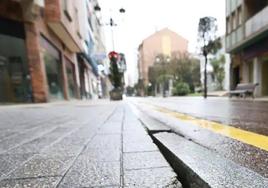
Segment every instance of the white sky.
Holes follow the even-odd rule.
[[[188,51],[193,53],[196,52],[197,44],[197,31],[199,18],[206,16],[211,16],[217,18],[218,28],[218,35],[224,35],[225,31],[225,0],[99,0],[99,3],[102,9],[101,13],[103,22],[108,23],[111,16],[118,25],[119,26],[114,27],[114,31],[115,51],[121,52],[125,53],[128,67],[127,76],[131,78],[131,82],[135,81],[137,74],[136,68],[137,60],[137,49],[142,40],[152,34],[157,30],[167,27],[185,38],[189,41],[189,47]],[[105,26],[106,46],[108,52],[112,50],[111,28],[109,26]],[[119,14],[119,9],[123,7],[127,10],[125,14]]]

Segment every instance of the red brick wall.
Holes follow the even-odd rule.
[[[19,3],[10,1],[11,0],[0,0],[0,16],[3,17],[18,21],[22,21],[23,16],[22,11],[22,10]]]
[[[60,20],[61,20],[61,16],[60,1],[58,0],[46,0],[45,3],[45,16],[47,21],[56,22]]]
[[[45,69],[45,65],[43,61],[43,57],[42,52],[40,46],[40,36],[42,35],[46,37],[61,53],[62,57],[63,57],[67,57],[72,63],[76,64],[76,54],[71,52],[66,48],[58,37],[49,28],[47,24],[47,19],[56,21],[60,20],[61,13],[60,4],[60,0],[46,0],[46,9],[40,9],[40,13],[44,11],[44,17],[41,13],[36,19],[33,23],[24,21],[25,31],[26,38],[25,41],[27,52],[28,59],[29,69],[32,79],[32,88],[33,92],[34,102],[48,102],[48,88]],[[23,21],[23,12],[20,3],[7,0],[0,0],[0,16],[11,19],[19,21]],[[63,91],[65,99],[68,99],[67,86],[67,79],[65,71],[65,62],[62,58],[63,84]],[[77,94],[79,97],[79,89],[77,89]]]
[[[26,41],[26,46],[28,54],[28,59],[29,69],[31,76],[32,86],[34,101],[35,102],[39,103],[40,102],[47,102],[48,100],[48,90],[45,71],[43,59],[41,56],[40,51],[39,37],[39,33],[37,29],[36,24],[32,23],[25,23]]]

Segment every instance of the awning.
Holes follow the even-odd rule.
[[[96,75],[94,76],[99,76],[98,73],[98,67],[97,62],[94,60],[95,59],[89,56],[85,53],[78,53],[78,55],[85,59],[90,65],[92,67],[93,73]]]

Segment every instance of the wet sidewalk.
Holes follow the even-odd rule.
[[[182,187],[177,180],[176,175],[147,133],[141,123],[133,113],[127,104],[121,103],[102,103],[98,104],[84,104],[80,103],[64,104],[52,106],[36,106],[18,108],[0,109],[0,117],[2,121],[0,123],[0,187],[71,187],[69,188],[79,187]]]

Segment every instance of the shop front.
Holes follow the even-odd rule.
[[[25,43],[25,35],[23,23],[11,20],[4,18],[0,18],[0,71],[0,103],[25,102],[32,102],[31,79],[29,73],[26,48]]]
[[[41,47],[42,55],[45,66],[45,71],[49,96],[48,94],[49,101],[62,100],[64,99],[63,90],[63,78],[62,73],[63,73],[62,69],[62,65],[60,51],[49,42],[48,40],[41,36],[40,40],[41,42]]]
[[[66,64],[66,71],[68,83],[68,94],[70,95],[68,95],[70,99],[72,99],[77,98],[76,87],[75,71],[75,67],[73,63],[66,58],[65,60]]]

